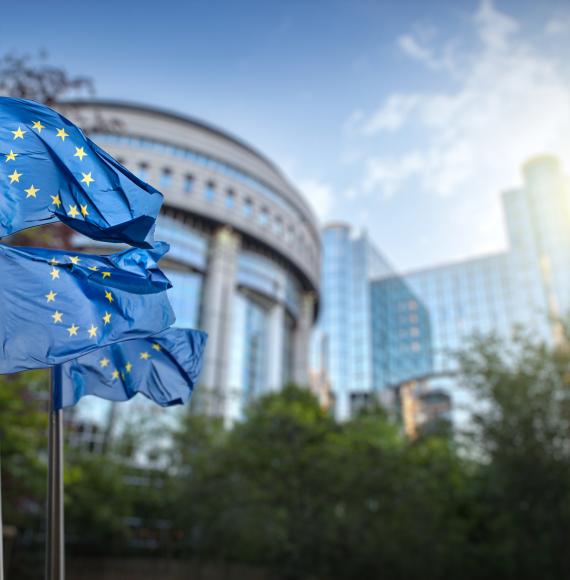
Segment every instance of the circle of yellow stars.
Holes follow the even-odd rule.
[[[63,264],[56,258],[54,257],[48,262],[51,267],[49,273],[52,281],[60,280],[60,268]],[[88,337],[97,340],[99,337],[99,325],[93,322],[86,330]],[[73,321],[71,325],[66,327],[69,337],[75,336],[79,337],[79,331],[82,329]],[[63,313],[57,309],[51,315],[54,324],[64,324]],[[46,303],[53,303],[56,307],[57,292],[52,289],[45,295]],[[102,321],[104,327],[110,325],[112,321],[112,313],[105,309]],[[73,267],[78,266],[82,261],[81,256],[68,256],[69,263]],[[105,300],[111,305],[114,301],[114,297],[111,290],[105,288],[104,293]],[[102,271],[100,273],[103,279],[111,277],[111,271]],[[88,267],[88,270],[99,273],[99,268],[96,264]]]
[[[57,308],[58,292],[52,289],[45,295],[46,303],[51,304],[56,308],[51,315],[53,324],[63,325],[66,330],[68,338],[85,336],[79,332],[86,332],[89,338],[97,340],[99,336],[99,326],[93,322],[84,330],[73,321],[70,325],[63,320],[64,314]],[[135,366],[128,360],[123,367],[114,367],[111,372],[111,381],[121,378],[124,382]],[[56,257],[52,257],[47,263],[51,266],[49,273],[52,281],[60,280],[60,268],[66,263],[61,263]],[[161,346],[154,341],[148,350],[144,350],[139,353],[139,361],[148,361],[153,358],[150,350],[161,352]],[[86,268],[91,271],[100,274],[103,279],[110,278],[113,274],[109,271],[101,271],[97,265],[93,265]],[[102,317],[103,328],[112,324],[112,312],[106,309]],[[111,361],[106,355],[99,360],[100,369],[111,370]],[[82,258],[78,256],[67,256],[68,262],[72,268],[82,263]],[[104,289],[104,298],[111,306],[115,301],[113,293],[110,289]]]
[[[15,145],[20,141],[25,142],[28,134],[36,133],[40,136],[45,129],[48,133],[55,130],[55,138],[64,144],[70,136],[65,127],[49,127],[41,122],[41,120],[34,120],[30,126],[24,125],[18,125],[15,129],[10,131]],[[78,219],[81,215],[85,220],[89,215],[89,209],[87,204],[70,204],[67,208],[63,207],[68,216],[74,219]],[[42,199],[43,194],[38,195],[42,190],[33,183],[27,182],[28,187],[23,190],[26,195],[24,199]],[[18,184],[22,184],[21,179],[26,177],[24,173],[13,167],[7,175],[11,185]],[[81,177],[80,181],[86,190],[90,188],[91,184],[95,182],[92,171],[80,171]],[[90,156],[86,150],[86,146],[77,146],[74,144],[75,153],[71,156],[82,162]],[[25,151],[17,152],[12,147],[8,153],[4,153],[4,162],[7,163],[17,162],[17,158]],[[58,211],[63,205],[59,192],[54,195],[49,195],[51,202],[47,205],[54,206]]]

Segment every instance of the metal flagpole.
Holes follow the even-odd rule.
[[[64,512],[63,481],[63,411],[56,409],[55,402],[61,395],[61,365],[56,365],[50,369],[50,392],[48,438],[48,482],[47,515],[46,568],[46,580],[64,580],[65,576]]]
[[[3,544],[4,540],[3,529],[2,506],[1,481],[1,459],[0,461],[0,580],[4,580],[4,557]],[[0,435],[0,457],[1,455],[1,433]]]

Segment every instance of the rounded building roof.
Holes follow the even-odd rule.
[[[126,157],[131,168],[150,161],[152,165],[157,165],[149,177],[165,195],[165,204],[233,227],[277,252],[299,270],[311,289],[318,290],[320,265],[320,236],[316,218],[310,205],[273,162],[255,148],[236,136],[202,120],[158,107],[122,101],[97,99],[67,101],[62,104],[67,113],[88,129],[94,139],[119,158]],[[199,195],[190,195],[183,191],[182,181],[190,166],[204,188],[213,180],[220,192],[232,190],[240,196],[240,207],[251,202],[254,207],[254,217],[245,218],[244,211],[229,211],[220,198],[215,204]],[[170,190],[160,185],[158,170],[167,166],[171,167],[174,175],[174,185]]]

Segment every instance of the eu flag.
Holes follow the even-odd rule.
[[[10,247],[0,243],[0,373],[7,373],[59,364],[115,342],[148,336],[164,330],[172,324],[175,318],[165,291],[172,285],[157,266],[157,260],[168,250],[168,244],[160,243],[155,250],[131,249],[114,255],[102,256],[43,249]]]
[[[92,395],[112,401],[127,401],[139,392],[163,407],[186,403],[191,395],[202,366],[202,358],[208,334],[201,331],[177,328],[171,328],[150,338],[126,341],[86,355],[61,365],[60,384],[55,393],[54,407],[58,409],[75,405],[83,395]]]
[[[0,238],[23,229],[59,220],[75,230],[93,239],[109,242],[119,242],[147,248],[152,246],[154,225],[163,200],[162,194],[135,176],[85,136],[81,130],[54,110],[32,101],[0,96],[0,184],[2,191],[0,198]]]

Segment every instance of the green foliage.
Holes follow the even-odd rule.
[[[125,465],[108,456],[86,455],[75,453],[68,454],[65,476],[65,498],[68,542],[80,549],[89,548],[89,551],[109,554],[123,547],[128,537],[128,528],[125,524],[126,519],[133,513],[133,493],[126,480],[128,469]]]
[[[290,385],[281,392],[268,394],[252,403],[243,419],[227,430],[221,421],[195,411],[182,414],[167,449],[162,445],[167,429],[163,424],[145,424],[134,418],[121,430],[122,436],[101,457],[70,450],[67,457],[66,498],[69,553],[159,555],[223,564],[238,563],[263,567],[282,579],[438,579],[448,578],[561,579],[570,577],[570,556],[566,548],[570,530],[570,350],[567,343],[552,349],[522,337],[509,347],[492,338],[473,343],[461,358],[463,381],[479,404],[471,426],[468,454],[445,432],[434,432],[411,442],[403,436],[401,427],[381,408],[368,408],[348,422],[337,423],[307,390]],[[29,413],[27,393],[47,389],[42,373],[8,379],[0,396],[0,418],[5,426],[7,477],[24,484],[20,493],[29,494],[27,478],[40,463],[45,425],[42,414]],[[154,467],[135,468],[132,460],[143,451],[154,460]]]
[[[27,509],[43,501],[42,493],[45,482],[45,464],[42,459],[46,443],[47,416],[45,412],[47,405],[45,398],[48,391],[48,374],[42,370],[0,377],[0,444],[2,468],[2,490],[5,521],[13,525],[18,525],[25,521]]]
[[[570,578],[570,557],[566,548],[570,530],[570,347],[568,340],[552,349],[525,336],[520,336],[509,348],[494,339],[479,342],[462,357],[466,378],[482,404],[482,410],[476,414],[474,440],[485,460],[479,472],[479,489],[482,520],[479,525],[490,535],[489,545],[503,576],[520,578]]]

